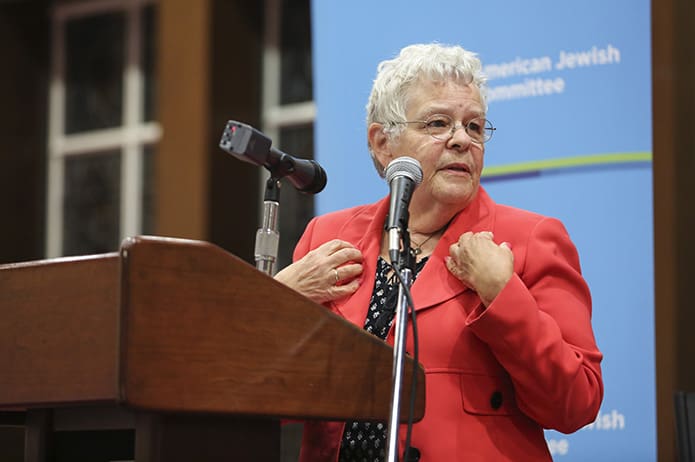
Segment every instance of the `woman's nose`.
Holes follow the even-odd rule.
[[[460,147],[467,147],[472,141],[472,139],[468,133],[464,125],[455,125],[452,129],[451,135],[447,143],[451,147],[457,146]]]

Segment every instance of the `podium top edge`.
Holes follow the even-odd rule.
[[[12,263],[0,264],[0,271],[7,270],[18,269],[28,267],[39,266],[49,264],[62,264],[83,261],[95,260],[107,258],[115,258],[119,256],[119,252],[107,252],[105,253],[93,254],[85,255],[50,258]]]
[[[39,259],[4,263],[0,263],[0,270],[10,270],[36,266],[43,266],[49,264],[61,264],[118,257],[122,254],[123,250],[142,243],[181,244],[192,246],[217,247],[217,246],[206,241],[183,238],[148,235],[134,235],[123,239],[118,249],[114,251],[70,256],[48,257]]]
[[[200,245],[204,246],[215,245],[206,241],[186,238],[151,235],[136,235],[127,237],[122,240],[120,248],[123,249],[142,242],[173,244]]]

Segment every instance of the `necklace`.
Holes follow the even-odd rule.
[[[425,240],[420,243],[415,242],[411,237],[411,241],[415,244],[415,247],[410,246],[415,256],[422,254],[422,246],[427,243],[430,239],[441,232],[441,230],[438,230],[428,236]]]

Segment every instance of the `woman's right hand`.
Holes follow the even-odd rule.
[[[291,264],[276,274],[275,279],[305,296],[315,302],[320,303],[332,301],[354,293],[359,288],[363,256],[357,248],[348,242],[336,239],[325,243],[309,252],[299,260]]]

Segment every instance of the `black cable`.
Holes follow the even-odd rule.
[[[408,417],[406,435],[403,458],[404,462],[408,462],[408,458],[413,424],[415,402],[417,390],[417,379],[416,372],[419,361],[419,343],[417,327],[416,312],[413,300],[408,286],[405,282],[399,270],[398,264],[392,262],[390,265],[397,277],[406,297],[407,303],[411,310],[413,337],[413,356],[414,360],[413,369],[411,377],[411,387],[409,403]],[[407,340],[407,329],[405,334]],[[400,408],[397,413],[400,415]]]

